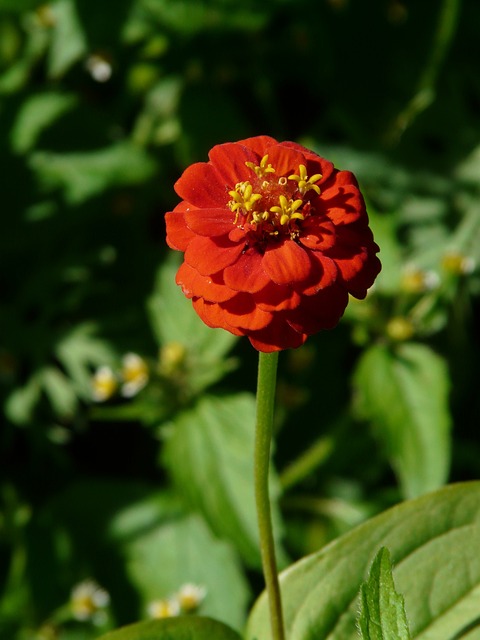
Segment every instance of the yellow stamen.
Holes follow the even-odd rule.
[[[262,198],[262,195],[257,193],[253,193],[253,188],[249,181],[245,181],[236,185],[234,190],[228,192],[232,199],[229,203],[230,209],[234,212],[241,210],[248,212],[252,211],[256,202]]]
[[[268,154],[264,156],[261,161],[260,165],[256,165],[252,162],[245,162],[245,165],[249,168],[254,171],[256,175],[260,178],[264,176],[269,173],[273,173],[276,171],[269,162],[268,164]]]
[[[315,183],[322,178],[322,174],[314,174],[312,177],[308,178],[306,169],[306,165],[299,165],[299,174],[293,174],[287,177],[290,180],[295,180],[298,184],[298,189],[301,195],[303,195],[310,190],[314,190],[318,194],[320,194],[320,187],[317,185]]]
[[[294,201],[291,199],[288,200],[284,195],[279,195],[279,206],[274,206],[270,208],[270,212],[277,214],[280,225],[287,225],[291,220],[296,219],[304,220],[304,215],[296,210],[303,204],[303,199],[298,199]]]

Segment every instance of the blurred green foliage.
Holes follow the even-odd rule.
[[[173,282],[177,261],[165,247],[163,214],[178,202],[172,186],[187,163],[204,160],[211,145],[261,133],[299,141],[357,175],[366,197],[384,268],[367,301],[352,301],[340,326],[281,356],[278,388],[275,505],[283,564],[310,552],[388,506],[456,480],[480,477],[478,366],[479,357],[480,231],[480,77],[478,73],[480,6],[475,0],[353,2],[346,0],[123,0],[104,4],[87,0],[0,0],[0,160],[3,203],[0,219],[0,377],[3,412],[0,440],[0,637],[10,640],[89,640],[118,625],[148,618],[150,603],[169,598],[188,582],[207,588],[197,610],[241,630],[249,603],[261,587],[250,481],[252,423],[256,357],[248,342],[203,326]],[[109,593],[108,603],[79,616],[71,590],[89,578]]]

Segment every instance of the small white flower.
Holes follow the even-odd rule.
[[[475,270],[476,266],[474,258],[470,256],[466,256],[458,252],[452,251],[444,254],[442,261],[442,265],[445,270],[456,275],[466,275],[470,274]]]
[[[178,600],[183,611],[188,612],[192,611],[198,608],[204,599],[207,593],[206,587],[197,585],[192,583],[187,583],[182,585],[177,593]]]
[[[122,397],[131,397],[137,394],[147,383],[149,379],[149,371],[148,366],[145,360],[137,354],[133,353],[126,353],[122,360],[122,369],[121,374],[123,382],[121,390]]]
[[[180,613],[180,602],[174,597],[169,597],[171,598],[160,599],[152,601],[147,605],[147,612],[149,617],[155,619],[160,619],[178,616]]]
[[[88,58],[85,64],[87,70],[95,81],[102,83],[107,82],[111,78],[113,70],[110,61],[104,57],[98,54],[91,54]]]
[[[112,369],[108,366],[100,366],[93,376],[91,382],[93,399],[98,402],[104,402],[113,396],[117,389],[118,385],[117,379]]]
[[[100,620],[100,616],[104,616],[104,610],[108,605],[110,601],[110,597],[107,591],[99,586],[94,580],[88,579],[73,587],[70,598],[70,605],[73,617],[80,621],[93,620],[91,621]]]
[[[402,276],[401,286],[403,290],[409,293],[422,293],[436,289],[440,283],[440,277],[435,271],[419,269],[412,265],[407,265]]]

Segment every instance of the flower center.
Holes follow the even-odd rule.
[[[264,240],[273,236],[288,236],[295,240],[298,236],[301,222],[313,212],[309,199],[304,196],[310,191],[320,195],[320,187],[316,184],[321,178],[322,174],[315,174],[309,178],[305,164],[299,165],[298,173],[287,176],[275,177],[276,170],[268,161],[268,155],[264,155],[259,165],[249,162],[244,163],[253,172],[252,179],[237,183],[234,189],[228,192],[231,198],[227,205],[235,214],[234,225]]]

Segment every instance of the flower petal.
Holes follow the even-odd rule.
[[[365,222],[362,219],[361,221],[350,224],[337,227],[338,233],[338,244],[343,245],[354,247],[373,246],[373,234]],[[377,252],[379,248],[375,245]]]
[[[268,161],[275,170],[275,175],[277,178],[297,173],[300,165],[306,163],[304,155],[300,152],[291,148],[286,147],[281,143],[273,146],[269,147],[266,153],[268,153]]]
[[[336,326],[341,318],[348,303],[348,294],[345,288],[339,284],[320,291],[316,295],[307,297],[302,300],[302,304],[296,309],[288,313],[288,324],[294,329],[312,335],[322,330],[331,329]]]
[[[229,200],[228,189],[215,167],[208,163],[201,162],[192,165],[187,168],[174,186],[176,193],[184,200],[200,208],[224,208]]]
[[[362,269],[368,257],[368,253],[365,247],[335,246],[328,254],[334,261],[337,266],[343,280],[347,283],[353,279]]]
[[[250,331],[262,329],[270,323],[272,318],[272,313],[264,311],[256,305],[251,295],[243,293],[239,293],[232,299],[220,305],[224,313],[224,318],[231,326]]]
[[[272,322],[263,329],[258,331],[247,334],[253,347],[259,351],[266,352],[272,352],[290,348],[297,348],[305,342],[308,336],[306,333],[296,332],[286,321],[284,317],[279,314],[274,314],[272,318]]]
[[[367,291],[372,285],[374,281],[381,269],[381,263],[377,256],[373,253],[369,253],[362,263],[360,271],[351,277],[346,284],[347,289],[351,295],[359,299],[365,298]]]
[[[339,186],[336,184],[323,192],[321,196],[322,210],[335,225],[341,225],[350,224],[360,219],[364,216],[367,221],[365,204],[362,195],[356,186],[352,185]]]
[[[358,223],[337,227],[337,244],[324,253],[335,261],[345,282],[348,282],[348,290],[357,297],[364,297],[367,289],[372,285],[381,268],[380,261],[374,256],[380,249],[373,240],[373,235],[370,229],[363,221]]]
[[[209,276],[222,270],[236,261],[243,250],[243,245],[232,243],[228,238],[223,236],[213,239],[202,236],[196,236],[190,241],[185,253],[185,261],[202,275]]]
[[[321,186],[328,182],[330,178],[336,171],[333,164],[329,161],[308,149],[294,142],[287,141],[280,144],[292,149],[296,150],[301,153],[302,153],[307,161],[306,167],[308,176],[311,176],[315,174],[320,173],[322,177],[318,184]]]
[[[267,153],[267,148],[273,145],[278,144],[277,140],[269,136],[263,135],[259,136],[252,137],[238,141],[238,144],[242,145],[252,150],[257,153],[260,159]]]
[[[166,213],[165,217],[166,227],[166,240],[169,247],[176,250],[185,251],[190,241],[195,235],[186,225],[184,214],[176,208],[174,211]]]
[[[222,328],[236,335],[240,336],[245,335],[245,332],[228,324],[225,320],[225,313],[219,304],[205,301],[201,298],[193,298],[192,303],[196,312],[206,325],[212,328]]]
[[[299,238],[300,243],[308,248],[316,251],[325,250],[331,247],[335,244],[335,226],[329,219],[322,216],[310,216],[301,222],[301,232]]]
[[[267,247],[262,262],[263,269],[272,280],[278,284],[287,284],[304,280],[308,277],[311,269],[311,263],[307,253],[300,245],[289,239],[277,244]]]
[[[262,255],[254,249],[249,249],[241,254],[238,260],[232,265],[224,269],[223,276],[225,284],[233,290],[253,293],[258,291],[272,281],[269,278],[262,268]]]
[[[204,236],[218,236],[228,234],[234,227],[234,214],[228,209],[193,209],[184,214],[187,226],[196,234]]]
[[[245,162],[253,162],[256,164],[259,160],[255,152],[240,143],[226,143],[213,147],[209,154],[210,161],[214,166],[227,192],[233,189],[237,183],[249,179],[251,170],[246,166]]]
[[[335,261],[331,258],[324,255],[320,252],[312,252],[310,256],[312,267],[311,274],[307,281],[293,285],[294,289],[303,295],[309,296],[314,295],[321,290],[334,284],[339,276],[339,270]]]
[[[269,284],[259,291],[253,294],[254,299],[257,305],[262,309],[266,311],[279,311],[296,308],[301,303],[301,295],[287,285],[278,285],[271,280]]]
[[[189,298],[196,297],[201,297],[210,302],[224,302],[236,295],[236,291],[234,291],[225,286],[222,281],[215,277],[209,276],[203,276],[194,268],[184,262],[180,267],[176,276],[176,283],[180,285],[185,296]]]

